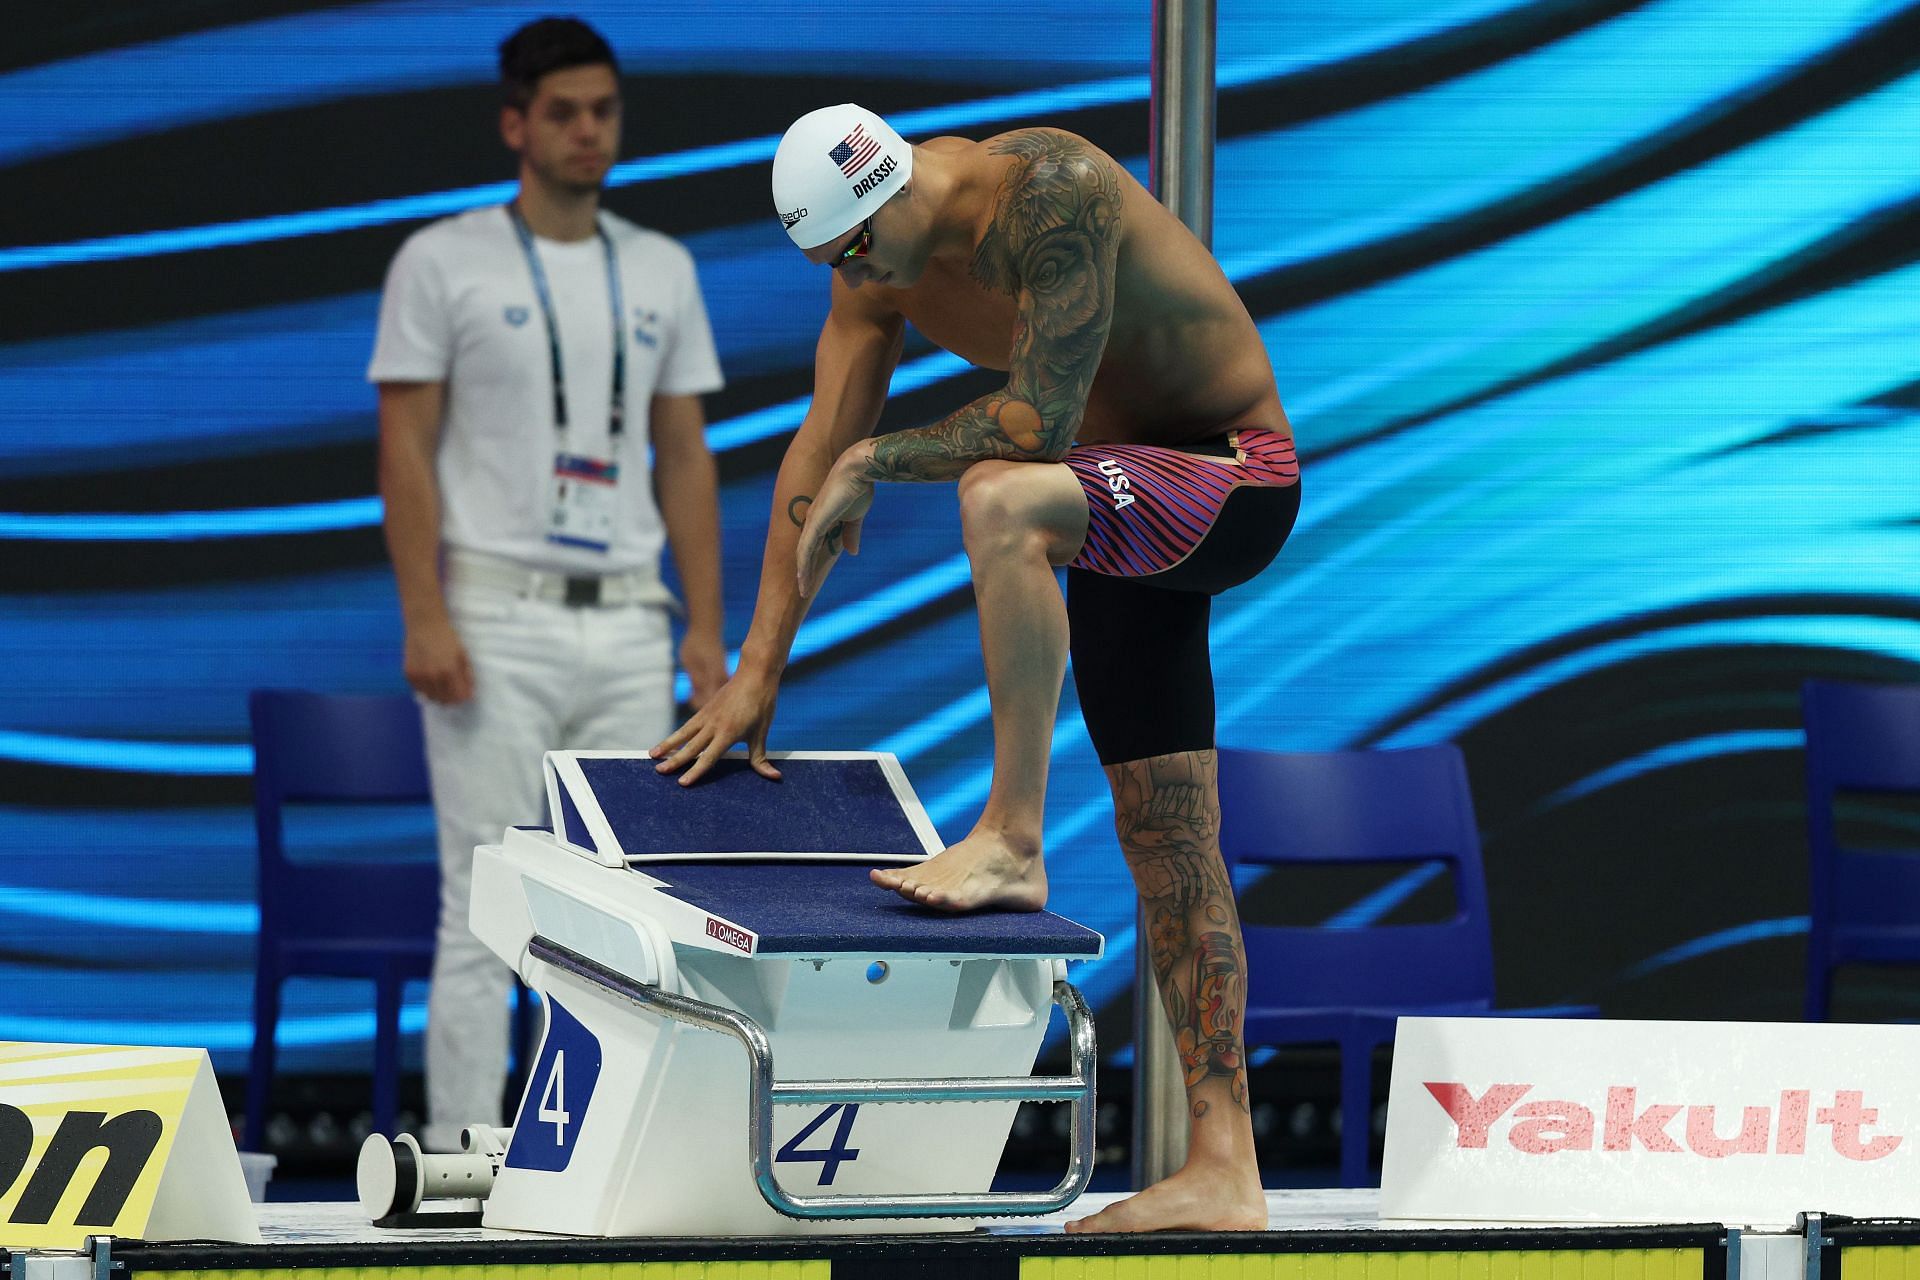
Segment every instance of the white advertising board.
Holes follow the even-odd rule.
[[[1403,1018],[1396,1037],[1382,1188],[1383,1218],[1430,1221],[1790,1224],[1801,1211],[1863,1216],[1920,1216],[1920,1026],[1456,1018]]]

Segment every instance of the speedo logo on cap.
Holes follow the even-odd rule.
[[[784,228],[790,230],[799,221],[807,216],[809,211],[804,206],[796,209],[784,212],[779,215]]]

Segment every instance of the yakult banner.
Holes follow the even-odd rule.
[[[1920,1216],[1920,1026],[1443,1018],[1402,1018],[1396,1038],[1383,1175],[1382,1216],[1393,1219],[1639,1223],[1712,1221],[1740,1225],[1788,1225],[1801,1210],[1868,1216]]]

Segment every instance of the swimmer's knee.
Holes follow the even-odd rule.
[[[1019,505],[1023,496],[1019,463],[996,459],[987,459],[973,463],[963,472],[958,482],[958,494],[962,516],[980,518],[1003,515]]]
[[[988,541],[997,542],[1037,531],[1042,523],[1044,505],[1030,477],[1022,474],[1022,464],[995,460],[987,460],[975,464],[962,474],[957,488],[963,531],[969,547]]]
[[[1057,542],[1070,533],[1071,512],[1056,493],[1060,478],[1033,463],[987,460],[973,464],[959,479],[958,494],[963,533],[970,552],[1034,541],[1044,553],[1051,555]]]

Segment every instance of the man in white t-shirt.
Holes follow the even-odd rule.
[[[700,396],[723,383],[693,263],[679,243],[600,210],[600,189],[621,142],[621,96],[613,52],[593,29],[573,19],[542,19],[518,30],[501,45],[503,139],[521,157],[517,199],[432,223],[405,242],[389,271],[369,379],[379,385],[381,494],[405,626],[405,676],[421,697],[439,829],[442,897],[426,1047],[429,1149],[455,1150],[462,1125],[500,1122],[510,971],[471,936],[467,921],[472,851],[512,826],[541,820],[540,754],[548,749],[643,748],[671,728],[675,666],[659,553],[670,543],[685,597],[686,630],[678,653],[698,706],[725,680],[716,469],[706,445]]]

